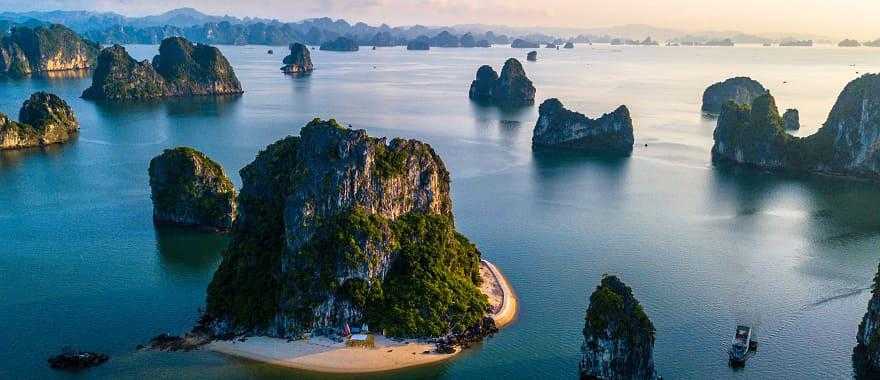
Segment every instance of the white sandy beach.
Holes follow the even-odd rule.
[[[390,371],[405,368],[431,364],[451,358],[457,353],[445,354],[434,353],[434,344],[409,340],[397,341],[375,334],[375,348],[346,347],[345,343],[338,343],[322,337],[317,337],[305,340],[289,341],[283,339],[264,337],[249,337],[242,341],[215,341],[205,347],[210,350],[229,355],[286,367],[325,373],[366,373]],[[483,278],[481,289],[489,298],[493,313],[489,315],[495,320],[498,329],[508,325],[515,319],[518,307],[517,300],[507,280],[495,266],[484,259],[481,265],[481,274]]]

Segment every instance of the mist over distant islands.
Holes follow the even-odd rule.
[[[718,41],[747,44],[785,44],[796,41],[813,41],[817,43],[831,43],[837,40],[831,37],[799,33],[785,34],[750,34],[738,31],[710,31],[694,32],[636,24],[597,28],[513,27],[499,25],[465,24],[446,26],[390,26],[385,24],[373,26],[360,22],[352,24],[343,19],[315,18],[292,22],[258,18],[208,15],[192,8],[179,8],[160,14],[141,17],[128,17],[114,12],[69,11],[0,12],[0,31],[7,34],[15,25],[33,26],[56,23],[65,25],[89,39],[102,44],[157,44],[167,37],[180,36],[195,42],[236,45],[258,44],[263,45],[288,45],[292,40],[314,46],[343,37],[349,38],[361,46],[406,46],[410,41],[427,39],[432,47],[470,47],[468,41],[496,44],[510,44],[516,37],[536,43],[602,43],[643,41],[646,37],[669,44],[725,46]],[[453,42],[449,34],[457,36]]]

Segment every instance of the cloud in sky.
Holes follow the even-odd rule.
[[[235,1],[225,0],[40,0],[0,0],[0,10],[51,10],[55,9],[112,11],[135,16],[154,14],[187,5],[211,14],[264,17],[290,21],[313,17],[326,16],[373,24],[386,23],[393,25],[447,25],[465,23],[501,24],[516,26],[553,26],[587,28],[626,24],[643,24],[689,30],[739,30],[749,32],[802,32],[862,38],[880,38],[880,24],[865,15],[880,15],[880,0],[743,0],[731,1],[709,0],[545,0],[537,2],[532,0],[320,0],[310,1],[264,0]]]

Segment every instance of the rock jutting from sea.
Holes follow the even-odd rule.
[[[526,75],[521,63],[513,57],[505,62],[500,76],[488,65],[481,66],[477,71],[476,78],[472,83],[469,92],[469,96],[471,100],[502,106],[517,106],[530,105],[534,103],[536,89]]]
[[[872,296],[868,304],[867,310],[858,328],[857,339],[857,345],[854,351],[854,358],[860,370],[876,376],[880,373],[880,267],[874,278],[872,286]],[[874,378],[869,376],[865,376],[865,378]]]
[[[57,24],[49,26],[41,26],[33,28],[19,26],[14,28],[0,40],[0,75],[15,76],[25,76],[36,73],[87,69],[94,66],[100,48],[98,44],[84,39],[68,28]]]
[[[605,276],[590,297],[583,331],[584,341],[581,348],[582,356],[579,365],[580,379],[599,379],[603,380],[624,379],[642,380],[658,378],[654,365],[653,350],[655,339],[655,328],[629,287],[615,276]]]
[[[449,187],[450,177],[442,160],[429,145],[415,140],[373,138],[365,132],[341,126],[335,120],[314,120],[301,129],[300,136],[288,137],[271,144],[240,172],[243,184],[239,197],[239,215],[232,229],[232,240],[207,291],[207,309],[201,324],[218,336],[249,334],[298,339],[303,333],[338,334],[347,323],[354,327],[368,322],[371,331],[381,331],[392,337],[419,338],[463,334],[485,323],[489,300],[480,292],[480,251],[455,229]]]
[[[537,61],[537,51],[529,51],[531,52],[527,53],[527,60],[530,61],[534,62]]]
[[[420,37],[412,40],[407,43],[407,50],[421,51],[425,51],[430,50],[430,42],[427,36],[421,36]]]
[[[312,72],[314,68],[311,59],[308,47],[300,43],[294,43],[290,45],[290,54],[286,56],[283,60],[284,65],[281,69],[284,73],[296,75],[308,74]]]
[[[20,149],[46,146],[65,142],[71,139],[78,133],[79,124],[69,105],[64,100],[53,94],[42,92],[33,93],[23,104],[19,112],[19,122],[11,120],[5,115],[0,112],[0,150]]]
[[[353,40],[345,37],[338,37],[337,39],[323,43],[321,44],[319,49],[323,51],[350,52],[358,51],[359,47],[357,43]]]
[[[786,133],[773,96],[767,93],[757,98],[749,105],[739,105],[732,102],[725,104],[714,132],[713,160],[717,162],[729,162],[766,169],[775,169],[798,172],[806,172],[880,180],[880,98],[880,74],[867,74],[849,83],[840,94],[825,123],[815,134],[807,137],[795,137]]]
[[[83,92],[82,97],[86,99],[99,100],[131,100],[206,95],[237,95],[243,92],[240,84],[231,65],[217,48],[202,44],[193,44],[181,37],[170,37],[162,41],[159,50],[159,54],[154,57],[152,63],[146,60],[139,62],[133,59],[121,45],[115,45],[101,50],[93,77],[93,84]]]
[[[552,98],[543,102],[539,108],[539,117],[533,132],[533,147],[561,148],[599,155],[624,156],[629,156],[633,149],[634,140],[632,120],[628,108],[622,105],[612,112],[604,115],[597,119],[592,119],[582,114],[566,109],[558,99]]]
[[[151,160],[148,169],[153,207],[153,218],[155,223],[188,226],[223,231],[230,230],[236,217],[236,190],[221,166],[197,150],[185,146],[166,150],[160,155]]]
[[[538,48],[540,47],[538,43],[533,42],[522,39],[516,39],[511,43],[511,47],[514,48],[523,49],[527,48],[532,49]]]
[[[756,98],[767,92],[763,85],[753,79],[746,77],[735,77],[709,86],[704,92],[702,98],[702,110],[711,113],[720,113],[724,104],[730,100],[738,104],[750,104]]]
[[[563,47],[563,48],[568,49],[573,49],[575,47],[573,42],[566,42]]]

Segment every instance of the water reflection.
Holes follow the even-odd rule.
[[[540,198],[547,200],[564,199],[570,199],[567,193],[574,191],[588,191],[606,200],[618,200],[627,194],[626,184],[629,171],[630,157],[613,157],[597,155],[587,155],[582,153],[570,151],[556,151],[551,149],[533,148],[532,159],[534,168],[532,178]]]
[[[525,122],[524,118],[529,116],[535,111],[533,106],[516,107],[498,106],[479,101],[471,100],[470,105],[471,112],[478,121],[495,120],[514,120],[516,121]]]
[[[228,244],[228,236],[186,228],[167,226],[156,226],[155,231],[157,249],[161,265],[166,273],[177,279],[199,279],[208,274],[212,274],[219,263],[222,252]]]
[[[45,158],[51,159],[53,160],[58,158],[69,148],[69,144],[75,143],[77,136],[74,136],[69,142],[62,144],[55,144],[42,147],[37,147],[9,150],[0,150],[0,168],[15,167],[19,165],[28,157],[34,155],[41,155]]]
[[[87,69],[81,69],[77,70],[63,70],[42,72],[33,74],[32,77],[33,79],[56,80],[77,79],[86,78],[91,76],[91,70]]]
[[[220,117],[236,110],[241,99],[241,95],[224,95],[222,96],[202,96],[179,98],[175,98],[164,103],[168,115],[174,117],[182,116],[215,117]]]

